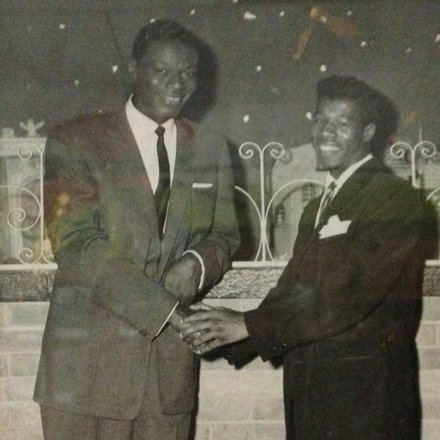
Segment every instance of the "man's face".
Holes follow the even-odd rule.
[[[181,111],[185,103],[196,89],[197,82],[196,78],[198,59],[198,55],[195,49],[176,41],[158,41],[151,44],[142,58],[135,68],[136,73],[133,102],[137,109],[155,121],[160,124],[171,118],[177,117]]]
[[[362,121],[362,116],[359,107],[354,101],[343,99],[323,99],[318,101],[315,113],[313,119],[313,123],[311,131],[312,142],[317,156],[317,170],[328,170],[333,177],[337,178],[350,166],[364,157],[369,153],[369,147],[368,142],[372,137],[374,133],[374,124],[365,125]]]

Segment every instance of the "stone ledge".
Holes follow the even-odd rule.
[[[49,301],[55,270],[16,270],[14,271],[0,271],[0,302],[13,302],[36,301]]]
[[[233,268],[226,273],[221,283],[212,289],[206,297],[211,298],[264,298],[270,288],[274,287],[281,274],[286,262],[274,262],[274,264],[249,262],[234,262]],[[41,269],[39,270],[28,270],[0,271],[0,302],[49,301],[55,270],[51,269]],[[425,267],[424,288],[424,296],[440,296],[440,262],[431,262]]]
[[[285,263],[278,262],[275,266],[271,266],[249,262],[235,262],[232,270],[226,273],[222,281],[210,291],[207,297],[212,298],[264,298],[270,288],[274,287],[283,270]],[[436,262],[426,265],[424,280],[424,292],[423,296],[440,296],[440,262]]]

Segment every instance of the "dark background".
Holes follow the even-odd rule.
[[[433,0],[313,1],[175,0],[1,0],[0,5],[0,70],[1,76],[0,127],[12,127],[20,134],[19,122],[32,118],[36,121],[44,120],[47,125],[78,113],[85,113],[112,108],[125,100],[128,84],[125,65],[131,49],[131,43],[138,28],[151,19],[168,17],[180,21],[208,42],[218,58],[218,101],[207,117],[236,144],[252,139],[258,143],[275,140],[294,145],[308,141],[308,129],[305,114],[313,109],[314,85],[322,76],[332,73],[356,75],[382,90],[397,102],[402,114],[401,134],[410,137],[417,134],[418,125],[422,125],[426,137],[434,141],[439,140],[440,72],[440,2]],[[341,22],[333,26],[310,19],[310,10],[320,5],[327,17],[334,17]],[[299,60],[294,60],[300,34],[312,27],[310,39]],[[252,20],[243,19],[246,12],[254,14],[256,18]],[[322,64],[328,68],[326,72],[319,71]],[[250,115],[247,124],[243,119],[245,115]]]
[[[109,110],[124,102],[130,88],[126,65],[134,35],[142,25],[154,18],[170,18],[178,20],[205,40],[211,47],[217,58],[218,73],[215,77],[217,100],[202,119],[225,134],[234,148],[246,141],[254,141],[261,145],[274,139],[289,147],[301,145],[309,140],[309,126],[306,114],[313,111],[315,85],[317,80],[329,74],[345,74],[357,76],[386,93],[396,102],[401,112],[400,138],[413,142],[417,140],[419,127],[423,127],[423,136],[439,145],[440,135],[439,113],[440,109],[440,1],[434,0],[275,1],[211,0],[0,0],[0,127],[12,127],[17,135],[25,134],[19,124],[31,118],[36,122],[45,121],[41,134],[53,123],[77,114]],[[258,172],[248,164],[236,168],[237,183],[248,188],[251,193],[258,193]],[[309,38],[301,52],[298,45],[307,34]],[[200,111],[195,117],[201,119]]]

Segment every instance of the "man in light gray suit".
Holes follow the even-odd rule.
[[[178,117],[184,105],[196,89],[200,43],[193,35],[175,21],[159,20],[142,28],[135,39],[131,67],[135,79],[134,92],[125,106],[114,113],[81,117],[56,126],[48,137],[45,156],[45,217],[54,255],[58,265],[44,337],[34,399],[41,405],[43,429],[46,440],[68,440],[187,439],[196,397],[198,362],[175,330],[180,330],[186,307],[221,279],[239,243],[237,224],[233,203],[232,171],[226,146],[219,136]]]

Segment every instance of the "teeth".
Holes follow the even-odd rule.
[[[339,151],[339,148],[337,146],[325,144],[326,145],[320,145],[319,147],[322,152],[335,152]]]
[[[167,96],[166,99],[166,103],[170,105],[177,104],[180,102],[180,98],[172,97]]]

